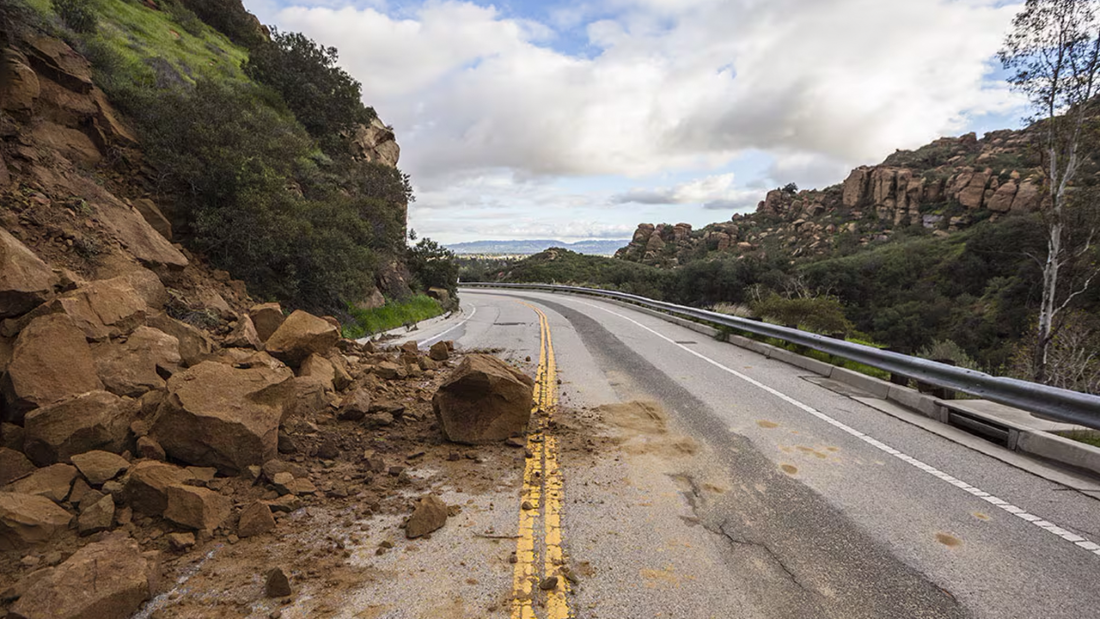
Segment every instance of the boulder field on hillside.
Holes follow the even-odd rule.
[[[366,518],[375,513],[409,514],[406,535],[427,538],[461,508],[446,505],[421,478],[408,474],[415,467],[447,468],[457,483],[489,483],[499,472],[477,468],[486,452],[523,460],[502,439],[526,433],[531,411],[533,380],[493,356],[457,354],[450,342],[441,342],[424,351],[413,343],[390,349],[343,339],[333,320],[298,311],[286,316],[277,303],[216,310],[216,320],[190,323],[156,273],[134,264],[122,275],[101,280],[77,280],[43,266],[30,248],[11,236],[0,239],[13,258],[0,267],[0,300],[8,298],[0,326],[0,611],[16,617],[129,617],[182,570],[194,556],[226,543],[269,553],[274,539],[308,523],[305,506],[342,505]],[[467,444],[488,443],[463,456],[446,439]],[[268,568],[258,554],[248,567],[258,573]],[[287,570],[290,580],[304,577],[300,571]],[[94,575],[97,587],[81,586]]]

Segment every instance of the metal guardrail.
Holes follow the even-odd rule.
[[[680,305],[653,300],[645,297],[614,291],[568,286],[541,284],[461,283],[459,287],[518,289],[578,294],[619,300],[689,319],[706,322],[795,344],[940,387],[965,393],[1039,414],[1050,419],[1100,430],[1100,397],[1078,392],[1010,378],[996,376],[854,343],[790,328]]]

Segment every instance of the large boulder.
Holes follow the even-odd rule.
[[[263,342],[259,337],[252,320],[248,315],[240,317],[234,329],[225,339],[224,345],[229,347],[244,348],[249,348],[258,350],[263,348]]]
[[[35,471],[36,467],[22,452],[6,447],[0,447],[0,487],[12,481]]]
[[[0,318],[7,318],[25,313],[46,300],[52,291],[57,279],[50,267],[21,242],[4,229],[0,227]]]
[[[139,404],[135,401],[122,398],[105,391],[98,390],[81,394],[63,401],[40,408],[27,414],[25,422],[25,452],[36,464],[45,465],[53,462],[66,461],[73,455],[96,449],[118,453],[122,451],[130,425],[137,413]]]
[[[0,492],[0,551],[17,549],[47,541],[67,529],[73,516],[46,497],[19,493]]]
[[[157,293],[144,289],[140,291],[131,277],[121,276],[114,278],[89,282],[72,293],[73,297],[84,300],[100,319],[101,323],[111,330],[112,335],[128,333],[145,321],[148,308],[145,296]],[[147,280],[139,276],[138,285],[147,285]]]
[[[114,478],[121,472],[129,468],[130,464],[127,460],[116,454],[99,450],[95,450],[84,453],[73,455],[70,459],[91,485],[98,486]]]
[[[210,337],[196,327],[172,318],[164,313],[157,313],[147,318],[147,325],[177,338],[180,356],[183,364],[189,367],[197,364],[209,357],[213,349],[214,344]]]
[[[334,382],[336,378],[336,369],[332,362],[325,358],[317,354],[310,354],[301,364],[298,370],[298,377],[308,377],[313,378],[322,384],[327,390],[331,390],[335,389]]]
[[[33,112],[35,102],[41,93],[41,85],[37,75],[29,65],[27,58],[22,53],[10,48],[0,52],[0,109],[22,116],[27,116]]]
[[[21,332],[16,342],[4,381],[3,390],[9,418],[18,423],[26,412],[34,408],[51,404],[75,395],[102,389],[102,384],[97,375],[90,348],[82,331],[74,325],[72,320],[65,314],[53,314],[36,318]]]
[[[340,338],[340,330],[325,320],[298,309],[291,314],[266,341],[266,351],[273,356],[295,367],[312,354],[324,355]]]
[[[235,474],[251,465],[259,465],[276,456],[278,428],[283,412],[282,406],[264,395],[265,390],[291,379],[294,375],[288,368],[255,367],[248,369],[239,369],[211,360],[175,374],[168,382],[168,394],[161,406],[151,432],[169,456],[194,465],[216,467],[226,474]]]
[[[37,496],[41,496],[56,502],[62,502],[69,496],[72,486],[78,475],[76,468],[70,465],[59,463],[39,469],[27,476],[19,479],[4,487],[4,491]]]
[[[96,345],[93,349],[98,376],[110,392],[123,396],[138,397],[150,390],[163,388],[165,384],[164,376],[169,376],[179,370],[182,362],[178,339],[152,327],[140,326],[122,343],[105,343]]]
[[[168,488],[181,485],[190,478],[190,474],[176,466],[158,461],[142,461],[134,465],[125,477],[123,496],[124,500],[134,511],[148,515],[161,515],[168,506]]]
[[[433,408],[445,438],[454,442],[472,444],[495,442],[526,433],[531,412],[534,383],[532,379],[493,356],[480,354],[472,354],[465,357],[441,385],[433,399]]]
[[[224,522],[232,510],[232,502],[229,498],[209,489],[191,486],[177,485],[167,487],[167,505],[164,515],[166,519],[188,528],[205,531],[212,531]]]
[[[255,328],[257,334],[261,341],[265,341],[284,323],[285,317],[279,303],[266,303],[252,307],[249,311],[249,315]]]
[[[156,553],[143,553],[136,541],[121,534],[113,534],[106,539],[83,547],[54,569],[33,583],[11,607],[12,614],[23,619],[125,619],[132,616],[154,592],[159,574],[159,567]]]

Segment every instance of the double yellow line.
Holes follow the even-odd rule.
[[[549,424],[558,405],[556,366],[548,319],[536,306],[517,301],[537,312],[540,325],[540,353],[532,412],[535,423],[527,441],[528,455],[524,473],[514,575],[512,619],[536,619],[535,606],[537,594],[545,591],[546,619],[567,619],[571,616],[567,596],[570,584],[562,569],[566,567],[561,531],[562,479],[558,458],[557,439],[549,433]],[[556,576],[555,586],[544,591],[539,585]],[[543,526],[540,532],[538,526],[540,518]],[[538,560],[541,554],[541,570]]]

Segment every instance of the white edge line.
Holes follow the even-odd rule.
[[[449,333],[464,325],[473,318],[476,313],[477,309],[476,305],[471,304],[470,306],[472,309],[469,315],[463,320],[457,324],[441,333],[433,337],[423,341],[417,345],[421,348],[428,347],[433,343],[441,339]]]
[[[755,380],[673,340],[650,328],[626,316],[601,306],[574,299],[577,303],[601,310],[623,319],[645,330],[718,368],[759,388],[886,453],[918,469],[980,498],[999,508],[1067,541],[1092,554],[1100,557],[1100,545],[1027,512],[1020,508],[897,450],[793,398]]]

